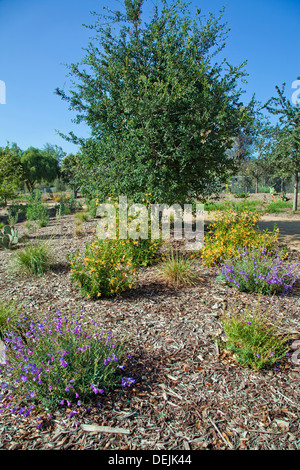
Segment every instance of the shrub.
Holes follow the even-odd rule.
[[[42,226],[48,225],[47,224],[49,220],[49,213],[47,208],[42,202],[41,198],[41,194],[39,191],[35,191],[31,193],[27,204],[26,215],[27,220],[32,221],[39,221],[43,224]]]
[[[194,270],[194,261],[176,253],[177,254],[172,253],[168,255],[158,268],[158,272],[161,277],[177,285],[182,284],[193,285],[197,279],[197,275]]]
[[[87,222],[88,221],[90,217],[88,212],[77,212],[74,216],[75,220],[75,223]]]
[[[110,297],[119,294],[128,288],[132,288],[136,275],[132,262],[132,257],[131,250],[126,248],[128,245],[126,240],[104,240],[96,238],[93,242],[86,245],[85,253],[82,255],[79,249],[75,254],[68,255],[71,267],[71,280],[78,284],[81,292],[84,296],[95,298],[104,297]]]
[[[277,362],[289,352],[288,338],[278,334],[280,321],[272,322],[270,312],[261,313],[258,306],[251,310],[247,308],[243,313],[239,315],[236,309],[230,309],[228,313],[222,315],[221,320],[225,334],[225,348],[230,351],[237,362],[252,369],[257,370],[271,366]]]
[[[260,231],[257,225],[260,215],[259,211],[251,211],[247,210],[247,206],[243,206],[240,210],[233,211],[232,209],[228,209],[223,213],[219,213],[214,221],[211,225],[209,230],[205,237],[205,241],[204,246],[201,251],[201,256],[204,264],[208,266],[220,265],[225,261],[238,255],[238,250],[245,247],[250,248],[256,248],[266,252],[273,251],[275,246],[278,241],[278,229],[274,226],[273,232],[264,231]]]
[[[128,377],[123,377],[121,372],[124,368],[127,358],[124,341],[115,342],[111,332],[104,334],[96,323],[87,328],[83,323],[85,314],[64,316],[58,310],[53,318],[46,315],[36,323],[24,317],[23,323],[27,333],[22,337],[12,332],[8,332],[5,337],[7,363],[4,367],[6,374],[10,376],[9,383],[3,384],[2,389],[11,389],[14,394],[22,399],[22,407],[18,413],[29,414],[35,405],[41,405],[53,411],[63,405],[72,406],[79,406],[92,403],[94,397],[118,386],[129,386],[135,381]]]
[[[91,218],[95,218],[97,214],[97,200],[93,199],[89,200],[87,200],[86,203],[88,210],[88,214],[89,214]]]
[[[229,286],[235,287],[244,292],[254,292],[269,295],[281,293],[285,294],[289,292],[297,278],[299,270],[298,267],[300,263],[291,263],[286,260],[287,254],[282,251],[277,253],[276,256],[269,256],[265,250],[251,249],[244,248],[238,252],[237,257],[226,262],[221,269],[221,274],[227,282]]]
[[[140,238],[136,240],[130,239],[125,241],[128,245],[127,249],[130,253],[132,258],[132,264],[137,267],[142,266],[147,266],[152,264],[157,255],[160,245],[160,240],[142,239]]]
[[[249,192],[238,192],[236,193],[232,193],[235,198],[242,198],[244,199],[249,197]]]
[[[12,266],[13,270],[22,274],[40,275],[50,270],[52,262],[54,258],[51,245],[49,241],[38,241],[27,245],[23,248],[18,250],[15,254],[12,260]]]
[[[126,248],[126,252],[131,257],[131,261],[134,266],[148,266],[154,261],[161,245],[161,239],[151,239],[151,237],[143,238],[139,237],[135,239],[128,236],[130,224],[135,222],[135,216],[127,214],[127,234],[126,245],[122,244]],[[111,227],[110,222],[112,226],[115,222],[115,238],[119,239],[120,235],[120,226],[118,205],[115,206],[116,212],[116,217],[113,222],[101,220],[101,233],[107,232],[109,235]],[[151,217],[148,212],[148,234],[151,234]],[[141,227],[139,223],[135,229],[137,233],[140,233]],[[112,201],[107,201],[111,204],[115,204]],[[122,242],[123,238],[119,241]],[[98,203],[97,199],[95,203]]]

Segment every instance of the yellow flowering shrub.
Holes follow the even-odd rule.
[[[71,267],[71,272],[70,279],[78,285],[81,292],[84,296],[93,298],[106,297],[111,297],[119,294],[125,290],[132,287],[136,279],[136,269],[133,265],[132,260],[132,253],[126,248],[126,240],[108,239],[105,240],[96,238],[93,242],[87,245],[84,254],[79,251],[68,256]]]
[[[156,256],[160,246],[160,240],[143,239],[119,238],[119,218],[118,213],[115,222],[117,227],[109,227],[115,223],[108,220],[104,228],[108,230],[114,228],[116,233],[115,237],[104,238],[98,235],[92,243],[87,244],[84,254],[79,251],[68,256],[71,267],[71,280],[79,286],[81,293],[85,296],[94,298],[115,296],[127,289],[133,287],[137,277],[136,269],[140,266],[146,266],[150,264]],[[128,224],[132,221],[133,217],[128,217]]]
[[[257,225],[260,215],[259,211],[250,211],[245,208],[238,210],[229,209],[223,212],[217,212],[214,222],[210,225],[210,229],[205,238],[205,242],[201,252],[201,256],[204,264],[208,266],[220,265],[227,259],[233,258],[238,254],[238,250],[244,247],[264,250],[271,253],[278,241],[278,230],[275,226],[271,233],[267,230],[261,231]]]

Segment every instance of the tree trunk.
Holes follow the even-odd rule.
[[[256,179],[255,184],[255,192],[257,195],[258,191],[258,179]]]
[[[293,207],[293,211],[297,211],[298,203],[298,184],[299,178],[298,171],[295,171],[294,176],[294,190]]]

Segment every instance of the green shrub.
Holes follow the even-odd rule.
[[[291,202],[285,201],[276,201],[272,202],[266,206],[265,211],[267,213],[279,213],[284,211],[287,209],[292,209],[293,204]]]
[[[230,351],[238,363],[255,370],[259,370],[273,365],[285,356],[289,350],[288,340],[290,339],[286,336],[279,335],[279,329],[280,321],[274,322],[271,318],[271,312],[260,312],[259,306],[251,309],[247,308],[242,314],[238,314],[237,309],[231,308],[227,313],[222,315],[221,320],[225,334],[225,348]]]
[[[232,193],[235,198],[242,198],[244,199],[249,197],[249,192],[238,192],[236,193]]]
[[[34,191],[30,194],[29,199],[27,205],[26,213],[26,217],[28,221],[38,221],[42,222],[43,226],[47,225],[47,224],[49,220],[49,213],[47,208],[42,202],[41,197],[41,193],[38,191]]]
[[[80,250],[73,254],[68,256],[71,267],[71,280],[75,282],[79,287],[81,292],[84,296],[95,298],[104,297],[110,297],[119,294],[128,288],[131,288],[135,280],[136,275],[132,260],[131,250],[127,248],[126,240],[95,239],[93,242],[86,245],[85,253],[81,254]]]
[[[90,200],[88,200],[87,199],[86,204],[88,208],[88,212],[91,218],[95,218],[97,214],[97,201],[94,199]]]
[[[88,221],[90,217],[88,212],[77,212],[74,216],[76,224],[78,220],[78,224],[79,223]]]

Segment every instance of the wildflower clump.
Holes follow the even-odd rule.
[[[135,222],[135,217],[127,214],[127,224],[125,227],[125,235],[120,233],[119,211],[116,209],[112,218],[104,217],[100,220],[95,240],[86,245],[84,253],[79,250],[75,253],[67,256],[71,267],[71,280],[77,284],[84,296],[95,298],[104,297],[109,297],[117,295],[129,288],[133,287],[137,278],[137,268],[141,266],[146,266],[152,263],[157,254],[161,243],[159,239],[143,238],[140,234],[140,227],[138,222],[135,227],[135,237],[131,237],[128,228],[130,224]]]
[[[262,312],[260,306],[256,306],[250,309],[247,306],[241,314],[237,308],[230,308],[227,312],[222,315],[221,320],[224,331],[224,346],[226,350],[230,352],[235,360],[240,364],[255,370],[259,370],[274,365],[287,354],[289,350],[288,337],[279,334],[280,319],[275,322],[271,317],[271,311]]]
[[[288,260],[285,252],[279,251],[271,256],[267,253],[265,249],[253,249],[244,248],[239,250],[236,257],[225,262],[220,271],[222,276],[229,286],[234,287],[243,292],[253,292],[266,295],[281,294],[287,294],[291,289],[298,277],[300,263],[293,263]]]
[[[201,251],[201,256],[204,264],[210,267],[216,265],[222,265],[224,261],[233,258],[238,254],[238,250],[245,247],[250,249],[251,248],[267,252],[272,252],[278,240],[278,230],[275,226],[272,232],[266,231],[261,231],[257,225],[260,215],[259,211],[251,211],[247,209],[247,205],[237,210],[228,209],[223,212],[217,212],[214,222],[210,225],[210,229],[205,237],[205,244]]]
[[[77,284],[81,292],[84,296],[91,297],[96,299],[100,297],[111,297],[119,294],[125,290],[132,287],[136,279],[136,269],[133,265],[133,260],[131,251],[127,249],[126,240],[103,239],[95,238],[95,240],[87,245],[84,254],[79,251],[68,256],[70,262],[71,270],[70,280]]]
[[[56,409],[64,405],[77,408],[82,405],[92,403],[94,398],[113,388],[120,386],[129,386],[135,381],[129,377],[124,377],[123,372],[127,358],[123,341],[115,341],[111,332],[105,333],[101,332],[100,326],[94,323],[87,328],[84,324],[84,312],[77,316],[73,314],[65,316],[58,311],[52,320],[45,316],[42,320],[35,322],[26,318],[22,319],[23,326],[26,326],[26,333],[22,336],[15,332],[6,332],[4,339],[6,347],[6,363],[3,367],[3,376],[6,376],[6,382],[0,385],[5,399],[12,399],[6,404],[6,408],[13,410],[13,396],[21,398],[22,406],[18,413],[29,414],[34,407],[41,405],[51,410]]]

